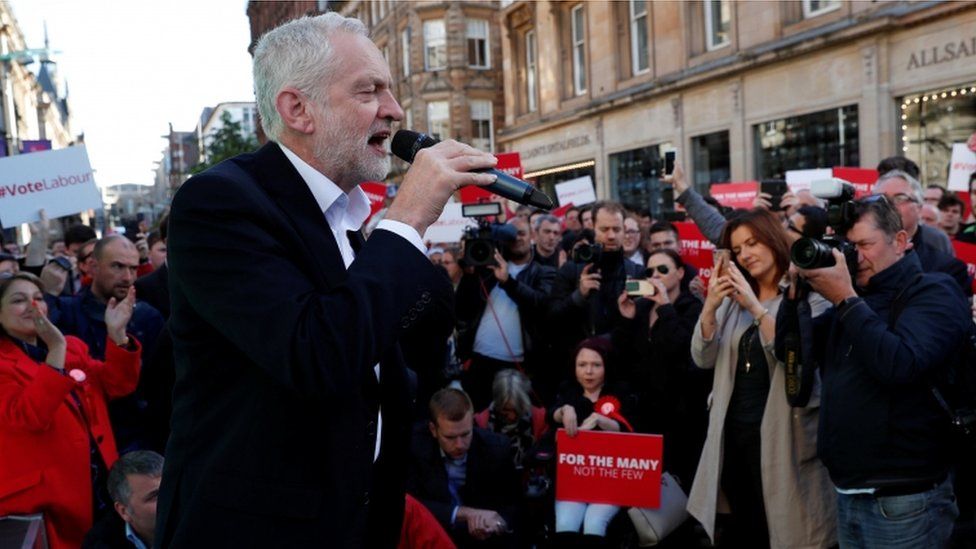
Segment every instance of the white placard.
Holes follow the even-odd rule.
[[[971,175],[976,169],[976,153],[969,149],[967,143],[953,143],[952,152],[947,188],[951,191],[969,191],[969,179]]]
[[[102,208],[101,194],[96,186],[85,146],[76,146],[62,149],[16,155],[0,159],[0,223],[4,227],[14,227],[21,223],[39,221],[39,210],[43,208],[50,219],[66,216],[88,210]]]
[[[785,179],[790,189],[794,194],[802,190],[806,190],[810,189],[811,183],[818,180],[829,179],[833,177],[832,169],[828,168],[820,169],[789,170],[785,172]]]
[[[555,189],[558,201],[560,206],[571,203],[577,207],[597,201],[591,177],[589,176],[584,176],[579,178],[556,184]]]
[[[466,226],[477,226],[476,220],[472,218],[467,218],[462,215],[462,203],[447,203],[441,215],[435,223],[429,226],[423,237],[424,242],[441,243],[454,243],[460,241]]]

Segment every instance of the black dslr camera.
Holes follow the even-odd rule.
[[[502,250],[501,246],[514,242],[517,236],[517,229],[511,225],[488,222],[488,218],[501,215],[501,205],[493,202],[462,205],[462,216],[471,218],[478,219],[478,227],[467,227],[462,238],[464,252],[459,261],[463,267],[480,267],[497,265],[494,256],[496,250]]]
[[[820,239],[808,237],[801,238],[792,245],[790,252],[791,261],[802,269],[815,269],[833,266],[836,262],[832,253],[832,249],[837,249],[844,255],[848,270],[852,277],[856,276],[858,259],[857,250],[843,237],[856,221],[855,207],[852,202],[855,195],[854,186],[849,182],[836,178],[814,181],[811,186],[811,194],[828,202],[828,225],[833,229],[834,235]]]
[[[582,229],[577,237],[576,242],[580,244],[574,245],[571,258],[574,263],[581,264],[591,264],[598,263],[602,257],[603,251],[603,247],[599,244],[595,244],[595,233],[590,229]]]

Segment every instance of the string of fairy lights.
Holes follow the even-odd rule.
[[[959,88],[915,96],[906,96],[901,105],[902,114],[901,115],[902,124],[901,128],[903,133],[902,138],[903,144],[902,151],[907,153],[909,137],[905,133],[908,129],[906,122],[908,119],[908,109],[914,106],[930,102],[936,103],[941,99],[948,99],[970,95],[976,97],[976,86],[964,86]]]

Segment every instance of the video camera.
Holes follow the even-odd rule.
[[[832,254],[833,249],[839,250],[844,256],[850,274],[853,278],[857,271],[858,255],[856,249],[843,237],[856,221],[856,214],[854,205],[855,189],[851,183],[837,178],[814,181],[811,185],[811,194],[828,202],[828,224],[835,234],[820,238],[802,237],[792,245],[790,252],[791,261],[802,269],[815,269],[833,266],[836,262]]]
[[[464,267],[474,267],[493,266],[497,265],[494,256],[496,250],[501,250],[501,246],[514,242],[517,236],[517,229],[512,225],[488,222],[488,218],[497,216],[501,214],[501,205],[494,202],[462,205],[462,216],[478,220],[478,226],[466,228],[462,237],[464,253],[458,262]]]

